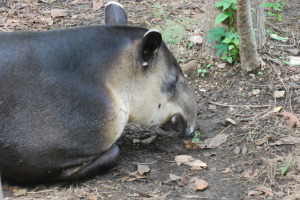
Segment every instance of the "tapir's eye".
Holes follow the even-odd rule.
[[[179,81],[179,77],[177,74],[176,77],[174,81],[170,82],[169,88],[168,89],[171,94],[173,94],[175,91],[178,85]]]

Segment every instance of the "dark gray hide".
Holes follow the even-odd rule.
[[[0,170],[3,177],[10,180],[24,183],[33,182],[64,181],[73,180],[104,172],[116,165],[118,159],[119,149],[114,143],[120,136],[127,122],[134,122],[149,125],[161,125],[173,119],[172,123],[180,123],[182,127],[180,131],[189,134],[194,128],[196,113],[196,100],[193,92],[185,80],[182,72],[174,57],[169,51],[164,43],[157,42],[157,46],[146,46],[153,38],[161,39],[160,33],[151,32],[145,35],[147,28],[125,26],[97,26],[77,28],[56,31],[0,33]],[[148,113],[157,110],[158,114]],[[181,116],[178,122],[174,119]],[[153,100],[145,102],[153,96]],[[146,62],[147,66],[142,65]]]

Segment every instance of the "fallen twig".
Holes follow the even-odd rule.
[[[212,104],[225,107],[245,107],[258,108],[267,107],[271,107],[274,105],[231,105],[218,103],[210,101],[208,102],[211,104]]]

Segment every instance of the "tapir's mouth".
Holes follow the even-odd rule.
[[[182,132],[180,133],[184,136],[191,134],[193,132],[193,128],[188,128],[187,125],[188,124],[184,117],[180,114],[174,114],[174,115],[167,119],[166,122],[161,125],[160,128],[166,131],[171,131]]]

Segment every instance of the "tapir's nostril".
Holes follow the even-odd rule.
[[[186,135],[191,135],[189,134],[193,133],[194,129],[193,125],[192,127],[189,127],[186,131]]]

